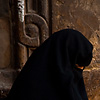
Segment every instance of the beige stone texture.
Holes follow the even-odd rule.
[[[40,6],[34,3],[34,0],[28,0],[31,2],[25,2],[25,6],[26,4],[28,8],[25,8],[26,12],[24,13],[26,14],[25,19],[25,23],[21,23],[17,26],[18,22],[17,16],[15,17],[17,10],[15,6],[16,6],[17,1],[12,0],[0,0],[0,97],[5,97],[9,91],[14,81],[15,77],[24,65],[27,60],[28,57],[34,52],[35,48],[41,44],[49,35],[50,34],[62,29],[68,28],[72,28],[77,30],[83,33],[84,36],[89,39],[91,43],[92,43],[94,48],[93,51],[93,58],[91,64],[85,69],[83,74],[87,93],[89,98],[89,100],[100,100],[100,0],[39,0]],[[32,7],[31,1],[34,5],[34,7]],[[12,18],[11,15],[11,9],[12,11]],[[11,1],[12,1],[12,5],[11,6]],[[14,62],[12,61],[17,60]],[[18,35],[19,37],[16,36]]]
[[[86,68],[83,75],[84,75],[84,79],[86,87],[87,95],[88,93],[89,100],[100,100],[100,67],[100,0],[53,0],[52,3],[52,33],[53,33],[59,30],[67,28],[72,28],[77,30],[83,33],[84,36],[86,36],[86,38],[90,40],[90,41],[93,45],[93,58],[91,64],[87,67]]]
[[[4,19],[0,18],[0,68],[5,68],[10,66],[11,62],[11,50],[10,37],[10,28],[9,21],[6,19]]]
[[[10,13],[9,4],[10,4],[9,0],[0,0],[0,98],[3,97],[7,96],[5,95],[9,92],[9,88],[10,89],[14,79],[15,74],[14,76],[15,71],[9,68],[13,67],[11,66],[12,64],[12,53],[13,55],[12,51],[11,34],[12,31],[11,28],[12,30],[11,25],[11,20]]]

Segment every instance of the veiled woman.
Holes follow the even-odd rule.
[[[78,31],[71,29],[66,29],[56,32],[49,37],[44,43],[37,48],[28,60],[20,73],[14,83],[8,95],[7,100],[88,100],[87,95],[85,89],[82,73],[84,68],[90,64],[92,57],[92,51],[93,47],[91,43]]]

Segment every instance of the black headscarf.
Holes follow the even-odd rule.
[[[76,68],[75,64],[77,64],[80,66],[86,66],[90,64],[92,57],[92,51],[93,47],[91,43],[79,32],[75,30],[69,29],[66,29],[56,32],[47,39],[42,45],[37,48],[28,60],[27,62],[18,76],[13,85],[9,94],[8,95],[7,100],[88,100],[85,89],[83,80],[82,71],[81,69]]]

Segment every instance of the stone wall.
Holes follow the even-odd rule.
[[[10,60],[9,58],[11,54],[11,50],[10,39],[10,18],[9,5],[8,6],[9,2],[8,0],[0,0],[0,68],[5,68],[9,66],[11,61]]]
[[[88,94],[89,100],[100,100],[100,67],[100,0],[53,0],[52,3],[52,31],[55,32],[61,29],[68,28],[72,28],[78,30],[84,34],[90,41],[93,45],[94,46],[93,53],[93,59],[90,65],[85,69],[83,74],[84,76],[85,83],[87,92]]]
[[[6,96],[14,81],[15,77],[17,73],[23,66],[28,58],[34,50],[37,47],[47,38],[49,37],[50,33],[53,33],[59,30],[67,28],[72,28],[78,30],[84,34],[90,41],[93,45],[94,46],[93,53],[93,59],[90,65],[85,69],[83,74],[85,82],[86,88],[88,94],[89,100],[99,100],[100,98],[99,93],[100,95],[100,76],[99,78],[100,72],[100,21],[100,0],[41,0],[37,2],[37,0],[28,0],[24,2],[24,9],[19,7],[17,1],[21,4],[22,4],[21,0],[6,0],[0,0],[0,97],[2,97]],[[22,10],[25,10],[24,13],[20,13]],[[20,8],[17,10],[17,6]]]
[[[12,44],[12,38],[11,40],[12,36],[11,19],[11,12],[9,2],[10,4],[9,0],[0,0],[0,97],[2,97],[6,96],[6,95],[11,87],[14,73],[12,72],[14,72],[12,68],[11,70],[12,64],[12,57],[13,53],[12,51],[13,45],[12,47],[13,42]]]

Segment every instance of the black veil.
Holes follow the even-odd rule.
[[[76,68],[75,64],[79,64],[81,66],[86,66],[90,64],[92,57],[92,51],[93,47],[91,43],[79,32],[75,30],[71,29],[66,29],[56,32],[52,35],[41,45],[37,48],[28,60],[20,73],[14,83],[8,95],[7,100],[88,100],[86,93],[81,69]]]

